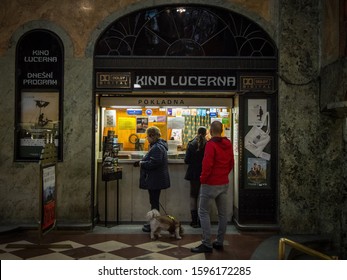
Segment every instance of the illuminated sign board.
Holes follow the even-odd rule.
[[[100,88],[115,89],[119,88],[120,89],[126,89],[131,88],[131,73],[129,72],[97,72],[96,75],[96,88]]]
[[[173,71],[165,70],[162,71],[158,70],[138,70],[133,72],[96,72],[96,81],[95,85],[97,90],[106,90],[115,91],[119,90],[138,91],[159,90],[172,91],[182,90],[191,91],[247,91],[251,90],[258,91],[265,91],[274,90],[274,75],[264,75],[264,73],[251,74],[247,75],[239,74],[235,71],[218,70],[214,71],[208,70],[195,71],[179,70]]]
[[[240,89],[243,90],[252,90],[259,91],[259,90],[263,91],[268,90],[273,90],[274,88],[274,77],[272,76],[253,76],[249,75],[251,76],[240,76]]]

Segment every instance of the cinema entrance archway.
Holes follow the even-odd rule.
[[[131,13],[116,20],[101,34],[96,43],[94,55],[94,85],[96,112],[100,109],[98,101],[104,97],[116,99],[122,97],[151,97],[151,100],[180,96],[196,98],[233,98],[233,121],[231,137],[235,147],[235,158],[236,164],[233,179],[233,219],[240,228],[271,226],[276,225],[278,220],[277,133],[277,67],[278,63],[277,48],[273,40],[259,25],[242,15],[219,7],[191,5],[178,6],[161,6],[148,8]]]

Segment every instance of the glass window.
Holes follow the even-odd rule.
[[[139,11],[130,14],[114,22],[100,37],[96,46],[95,55],[110,56],[124,55],[145,56],[240,56],[251,57],[256,56],[277,57],[276,48],[271,38],[256,24],[247,18],[241,15],[220,8],[212,7],[207,8],[187,5],[178,7],[172,6]]]
[[[212,121],[217,120],[222,121],[224,128],[223,135],[231,139],[231,108],[225,107],[179,107],[153,108],[149,107],[137,108],[125,108],[116,106],[103,108],[103,138],[107,136],[109,130],[113,131],[116,136],[116,141],[120,144],[121,150],[120,154],[130,154],[127,152],[139,152],[148,150],[148,141],[146,141],[146,129],[151,126],[156,126],[160,129],[163,139],[167,141],[169,145],[169,155],[176,156],[184,155],[188,142],[194,138],[199,127],[204,126],[208,129]]]

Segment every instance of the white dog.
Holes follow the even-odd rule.
[[[151,239],[154,240],[162,236],[160,234],[161,230],[165,230],[169,231],[169,233],[177,239],[182,239],[181,235],[183,234],[183,229],[180,222],[172,216],[168,215],[160,215],[159,211],[155,209],[153,209],[146,214],[147,218],[150,223],[151,232],[150,233]]]

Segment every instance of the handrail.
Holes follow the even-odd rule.
[[[306,246],[286,238],[280,238],[279,242],[279,246],[278,253],[279,253],[278,258],[280,260],[284,260],[285,258],[285,246],[286,244],[294,248],[295,249],[300,251],[308,255],[315,257],[317,257],[324,260],[336,260],[339,258],[336,256],[329,256]]]

